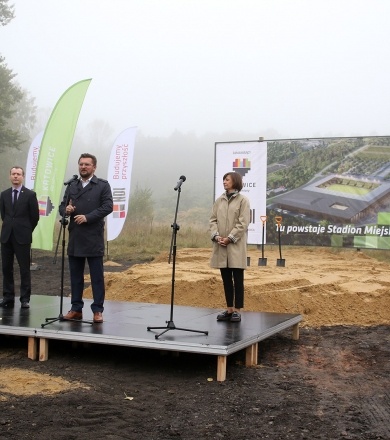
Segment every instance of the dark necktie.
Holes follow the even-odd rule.
[[[17,203],[18,190],[14,189],[13,192],[13,204],[15,207],[16,201]]]

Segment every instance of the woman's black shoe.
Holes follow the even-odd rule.
[[[234,311],[231,316],[230,321],[233,322],[240,322],[241,320],[241,316],[239,312],[235,311]]]
[[[225,311],[217,315],[217,321],[230,321],[232,314],[227,311]]]

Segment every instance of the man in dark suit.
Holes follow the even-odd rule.
[[[35,192],[23,186],[24,175],[24,171],[22,167],[16,166],[10,169],[10,179],[12,187],[2,192],[0,196],[0,209],[2,222],[1,237],[1,248],[3,283],[3,299],[0,303],[0,307],[5,308],[13,308],[15,301],[14,268],[14,257],[16,256],[20,271],[20,300],[22,308],[29,308],[29,304],[31,293],[31,285],[30,258],[32,238],[32,234],[39,220],[39,210],[37,198]]]
[[[103,316],[105,292],[103,263],[104,249],[104,231],[105,217],[113,211],[113,199],[110,185],[107,180],[101,179],[95,176],[97,161],[95,155],[85,153],[80,156],[78,163],[80,179],[69,184],[65,192],[63,200],[59,208],[60,216],[69,216],[69,239],[67,252],[68,256],[71,282],[71,309],[63,318],[67,320],[79,320],[83,318],[82,311],[84,303],[82,298],[84,287],[84,270],[87,259],[90,271],[93,300],[91,307],[93,314],[93,322],[98,323],[103,322]]]

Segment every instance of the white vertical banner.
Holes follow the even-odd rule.
[[[240,174],[243,180],[243,188],[240,192],[249,199],[251,208],[251,217],[248,232],[248,244],[254,244],[258,245],[262,243],[262,224],[261,217],[266,215],[266,196],[267,174],[267,142],[253,141],[249,142],[237,142],[215,143],[215,179],[214,200],[224,192],[223,183],[223,176],[228,172],[234,171]],[[264,243],[266,239],[266,231],[264,231]]]
[[[28,154],[26,166],[25,170],[25,174],[24,185],[28,188],[32,190],[34,189],[36,173],[40,148],[44,132],[44,130],[35,136],[30,146]]]
[[[128,209],[128,202],[130,193],[131,179],[133,160],[135,139],[137,127],[132,127],[125,130],[118,136],[113,145],[108,166],[107,179],[111,186],[113,197],[113,212],[107,218],[107,241],[111,241],[118,237],[124,225]]]

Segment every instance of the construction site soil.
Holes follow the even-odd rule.
[[[287,248],[284,252],[284,267],[277,266],[278,249],[270,247],[266,251],[267,266],[258,266],[259,251],[249,251],[250,265],[245,274],[245,307],[241,315],[244,321],[246,311],[258,311],[302,314],[299,341],[292,340],[290,332],[283,332],[259,343],[258,366],[246,368],[244,352],[229,355],[227,381],[216,381],[215,358],[205,355],[184,354],[92,344],[75,345],[67,341],[52,341],[48,362],[35,362],[27,358],[25,338],[0,335],[0,439],[140,439],[156,440],[243,439],[390,439],[390,263],[377,261],[368,254],[352,250],[335,251],[320,248]],[[172,264],[168,264],[168,255],[164,252],[152,262],[139,264],[128,261],[109,261],[105,262],[106,300],[138,302],[170,303],[172,287]],[[219,272],[209,267],[210,249],[179,249],[177,253],[175,280],[175,304],[224,310],[224,297]],[[37,251],[32,260],[37,269],[32,272],[33,294],[60,295],[62,263],[53,264],[53,258]],[[66,261],[63,293],[69,297],[69,275]],[[91,297],[87,270],[85,298]]]

